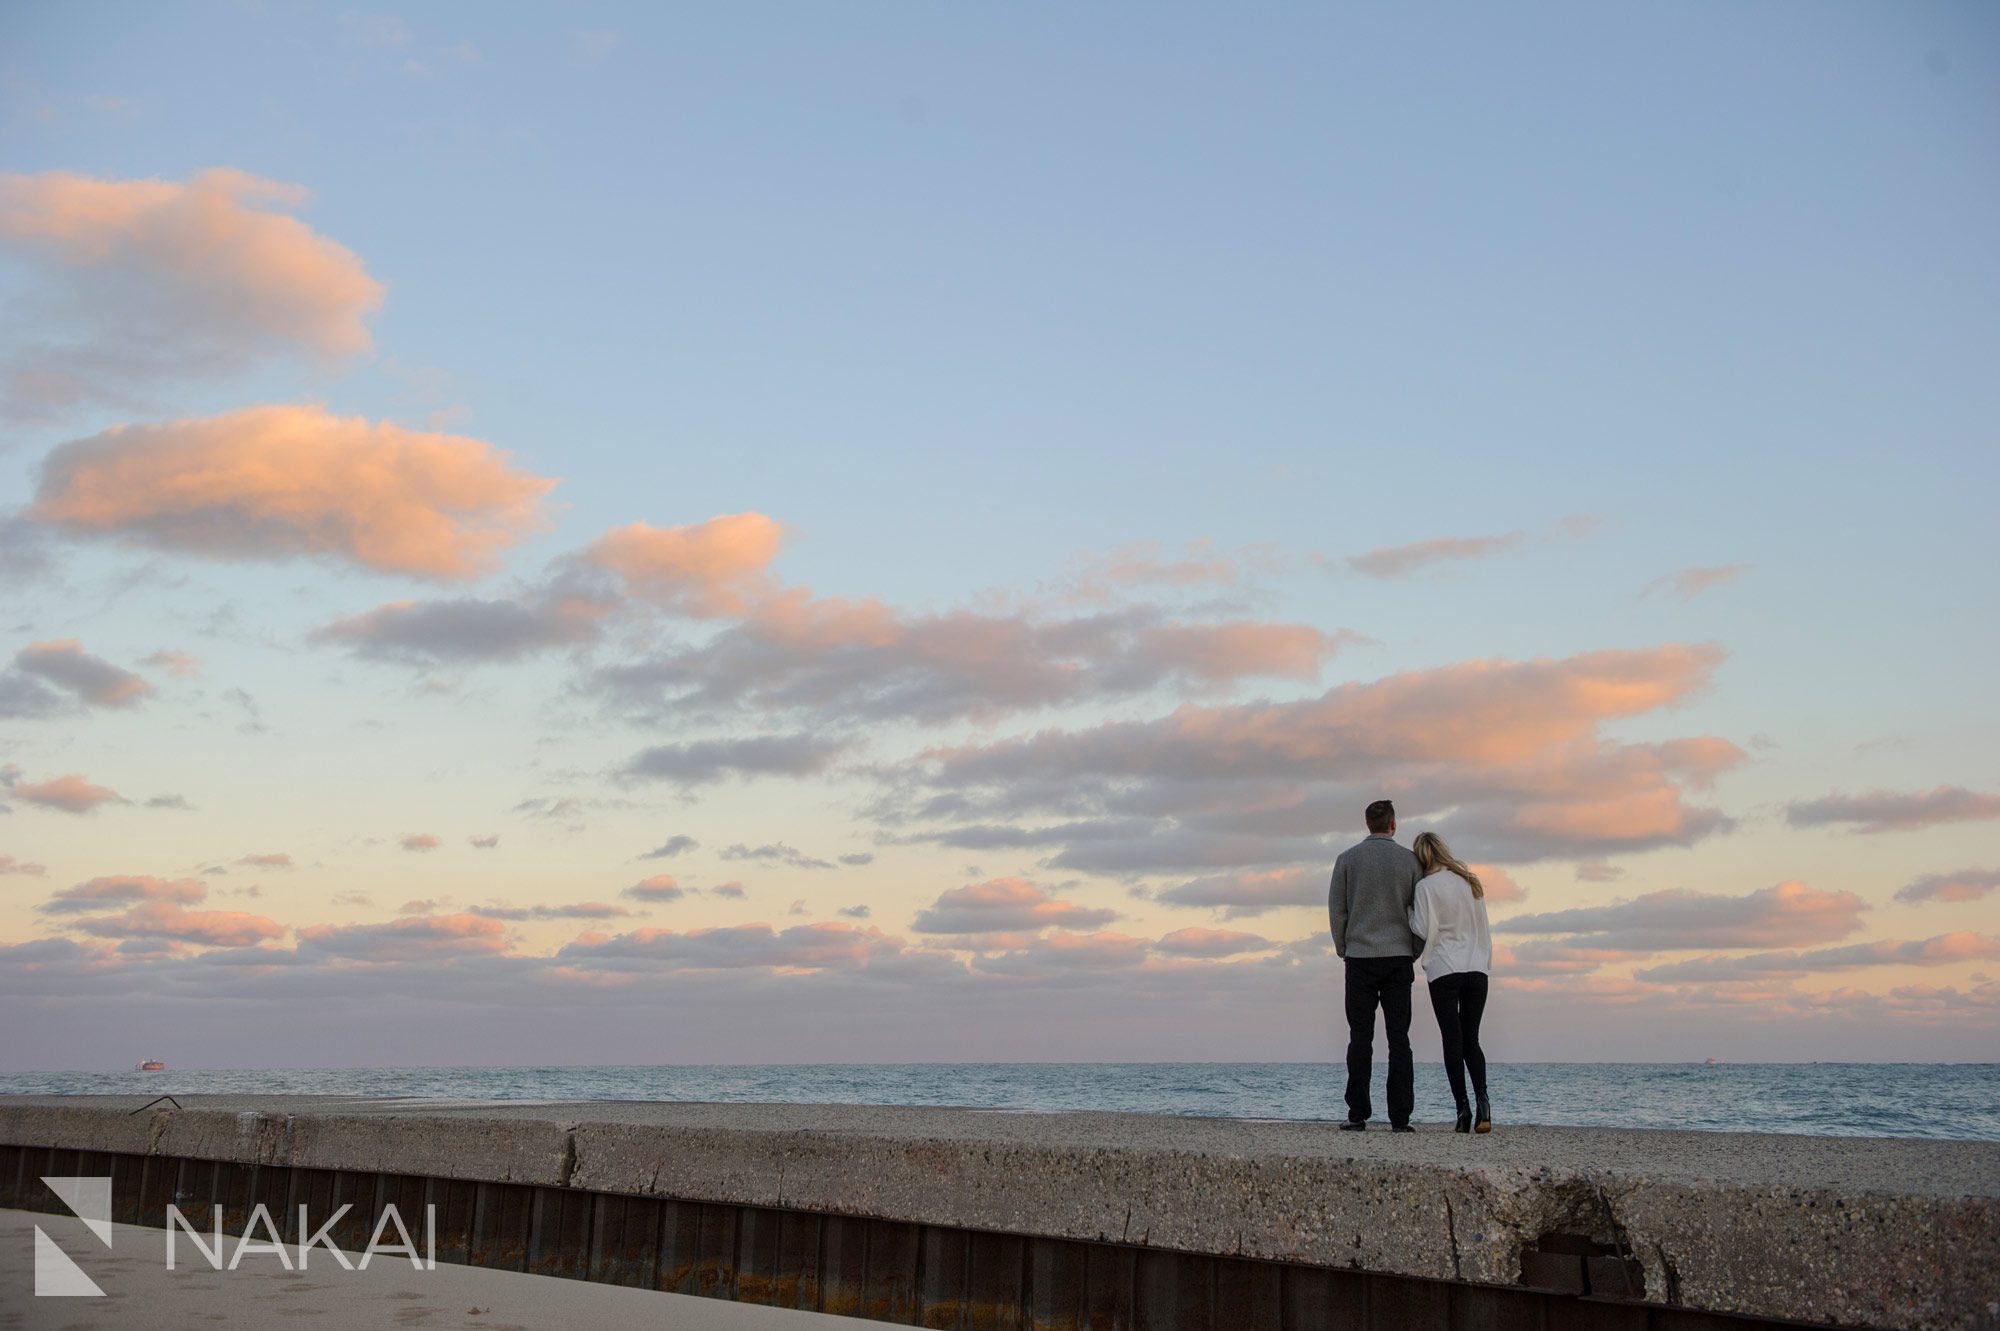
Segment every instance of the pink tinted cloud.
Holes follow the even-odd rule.
[[[1960,931],[1922,940],[1887,940],[1805,952],[1770,952],[1744,956],[1707,956],[1638,971],[1634,978],[1654,982],[1727,982],[1773,975],[1831,972],[1881,966],[1941,966],[2000,958],[2000,940],[1967,931]]]
[[[1227,930],[1190,927],[1171,932],[1160,938],[1154,946],[1161,953],[1183,957],[1212,958],[1269,950],[1276,945],[1271,940],[1249,933]]]
[[[1117,918],[1116,911],[1086,907],[1052,898],[1028,880],[1008,877],[994,879],[941,892],[933,905],[918,914],[912,926],[919,933],[967,935],[1014,930],[1035,930],[1054,925],[1076,930],[1106,923]]]
[[[46,867],[39,863],[20,860],[11,855],[0,854],[0,876],[18,875],[23,876],[42,876],[46,874]]]
[[[1330,635],[1304,625],[1242,621],[1208,624],[1163,624],[1138,633],[1137,650],[1143,658],[1172,673],[1194,680],[1220,682],[1253,677],[1268,677],[1313,680],[1325,659],[1341,646],[1359,640],[1360,635],[1345,631]]]
[[[1641,959],[1649,955],[1647,951],[1593,945],[1562,939],[1533,939],[1511,946],[1495,945],[1495,973],[1506,976],[1510,982],[1519,979],[1545,979],[1553,977],[1590,975],[1603,966]]]
[[[185,183],[155,179],[101,180],[65,172],[0,176],[0,248],[28,261],[41,320],[7,364],[7,407],[18,418],[49,416],[92,401],[122,403],[156,380],[239,369],[278,352],[340,358],[369,349],[365,319],[381,305],[383,289],[351,252],[286,214],[307,202],[304,190],[223,167],[200,172]]]
[[[537,904],[519,905],[500,903],[468,907],[467,913],[498,920],[513,921],[605,919],[627,917],[633,913],[626,908],[605,902],[583,902],[567,904]]]
[[[934,750],[949,775],[973,776],[1034,768],[1051,759],[1067,759],[1071,770],[1125,773],[1166,770],[1185,775],[1316,775],[1330,763],[1439,761],[1476,766],[1496,766],[1539,759],[1555,746],[1588,738],[1601,721],[1638,715],[1685,699],[1707,685],[1723,654],[1715,647],[1674,644],[1645,651],[1606,651],[1532,662],[1476,661],[1338,686],[1317,698],[1296,702],[1264,702],[1216,707],[1186,705],[1156,722],[1114,722],[1084,732],[1044,731],[1029,740]],[[1716,739],[1704,765],[1731,761],[1734,747]]]
[[[199,172],[186,184],[156,179],[111,181],[60,172],[0,177],[0,241],[75,268],[116,268],[124,280],[156,283],[213,324],[229,326],[245,340],[278,338],[330,356],[366,351],[372,343],[362,319],[380,305],[383,291],[352,253],[274,208],[298,208],[308,200],[305,190],[225,168]]]
[[[1604,723],[1681,703],[1706,687],[1722,654],[1714,647],[1671,644],[1650,650],[1593,652],[1561,660],[1470,662],[1336,687],[1313,699],[1214,706],[1186,703],[1165,716],[929,750],[922,772],[935,794],[912,812],[885,805],[883,815],[908,821],[928,816],[954,825],[918,835],[961,848],[1056,846],[1055,866],[1092,872],[1159,872],[1187,868],[1235,869],[1331,859],[1340,827],[1359,829],[1359,811],[1371,798],[1393,793],[1408,819],[1450,809],[1439,828],[1481,861],[1568,857],[1691,843],[1733,826],[1725,815],[1685,799],[1743,758],[1737,745],[1712,737],[1620,744],[1599,736]],[[1044,828],[1033,825],[1036,813],[1060,820]]]
[[[275,853],[256,853],[245,855],[237,861],[239,865],[264,868],[285,869],[293,867],[293,861],[290,853],[279,852]]]
[[[1436,538],[1393,547],[1378,548],[1348,559],[1346,564],[1356,572],[1376,579],[1392,579],[1407,576],[1442,563],[1476,560],[1518,546],[1526,537],[1521,531],[1497,535],[1465,538]]]
[[[903,942],[874,929],[829,921],[775,930],[765,923],[686,931],[644,928],[618,935],[584,934],[558,951],[557,958],[568,965],[620,968],[727,969],[770,967],[792,970],[856,969],[903,952]]]
[[[1565,934],[1586,945],[1641,950],[1704,948],[1783,947],[1837,940],[1857,930],[1867,903],[1854,892],[1816,889],[1802,882],[1789,881],[1741,896],[1706,894],[1686,889],[1658,891],[1613,904],[1517,916],[1495,925],[1496,931],[1538,934]]]
[[[37,909],[47,913],[71,913],[110,910],[145,902],[192,904],[206,898],[207,886],[196,878],[164,879],[149,875],[118,875],[94,878],[58,892]]]
[[[661,528],[638,522],[607,532],[583,553],[583,562],[614,572],[630,595],[663,609],[697,618],[736,617],[776,589],[767,571],[782,542],[783,528],[777,521],[761,513],[747,512],[714,517],[702,523]]]
[[[36,642],[18,652],[14,660],[18,668],[67,690],[84,702],[101,707],[126,707],[137,703],[153,693],[153,686],[139,676],[85,652],[79,639]]]
[[[1945,902],[1966,902],[1978,900],[2000,888],[2000,870],[1966,868],[1955,872],[1931,875],[1917,879],[1897,891],[1896,900],[1915,903],[1932,901]]]
[[[1190,880],[1158,891],[1153,898],[1163,905],[1217,908],[1227,920],[1289,907],[1325,905],[1329,888],[1330,862],[1328,867],[1315,866],[1274,869],[1254,869]]]
[[[414,853],[426,853],[436,850],[441,844],[440,838],[434,834],[422,833],[413,833],[402,836],[398,843],[404,851]]]
[[[163,671],[171,678],[179,679],[196,677],[202,672],[200,659],[184,651],[173,649],[163,649],[150,654],[142,663]]]
[[[1082,580],[1084,595],[1098,594],[1098,583],[1122,585],[1163,585],[1176,587],[1223,586],[1239,582],[1245,573],[1241,561],[1218,553],[1212,540],[1189,542],[1179,556],[1167,555],[1159,541],[1131,542],[1089,562]],[[1258,556],[1255,562],[1266,567],[1270,562],[1268,556]]]
[[[760,601],[744,618],[706,641],[597,671],[595,688],[617,707],[640,710],[803,710],[827,721],[888,719],[933,723],[1140,693],[1170,685],[1211,689],[1251,677],[1310,678],[1354,634],[1327,634],[1311,626],[1241,621],[1218,623],[1176,621],[1150,606],[1130,606],[1088,615],[1051,618],[960,609],[932,614],[907,614],[875,599],[814,598],[805,588],[789,588]]]
[[[1809,826],[1850,824],[1858,832],[1870,834],[1921,829],[1948,823],[2000,819],[2000,794],[1974,791],[1962,787],[1941,785],[1924,792],[1901,792],[1877,789],[1853,795],[1840,793],[1787,805],[1786,817],[1793,826]]]
[[[225,911],[190,911],[178,901],[154,899],[141,902],[122,914],[90,916],[78,922],[77,928],[101,937],[125,939],[149,939],[217,947],[242,947],[282,936],[284,929],[269,918],[241,912]]]
[[[1153,945],[1148,939],[1103,931],[1084,933],[1064,930],[1030,937],[1022,945],[974,959],[975,969],[991,975],[1031,975],[1048,972],[1091,972],[1128,970],[1144,965]]]
[[[503,923],[499,920],[467,913],[444,915],[413,915],[383,923],[344,926],[318,925],[297,930],[300,953],[371,963],[408,963],[496,955],[509,951]]]
[[[74,814],[87,814],[104,804],[129,803],[126,799],[110,788],[92,783],[79,774],[66,774],[47,781],[33,783],[17,781],[6,788],[10,797],[35,805]]]
[[[433,578],[461,578],[488,571],[505,548],[539,525],[538,503],[555,482],[517,470],[504,453],[479,440],[334,415],[315,405],[270,405],[162,424],[120,426],[58,446],[45,460],[31,519],[78,534],[115,537],[154,548],[221,559],[338,558],[370,569]]]
[[[653,876],[624,889],[619,895],[637,900],[658,903],[670,903],[686,896],[687,889],[679,885],[675,876],[662,874]]]
[[[1485,901],[1492,905],[1515,903],[1525,899],[1528,894],[1507,870],[1495,865],[1485,864],[1477,864],[1469,866],[1480,879]]]

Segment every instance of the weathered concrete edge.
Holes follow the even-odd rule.
[[[2000,1318],[2000,1200],[1701,1183],[1618,1174],[1071,1145],[593,1122],[586,1118],[485,1118],[467,1114],[153,1110],[134,1116],[121,1109],[67,1106],[0,1106],[0,1140],[9,1144],[482,1180],[871,1216],[911,1222],[1279,1260],[1407,1276],[1513,1284],[1522,1247],[1544,1233],[1584,1233],[1625,1246],[1644,1267],[1650,1297],[1694,1309],[1913,1331],[1970,1331]]]

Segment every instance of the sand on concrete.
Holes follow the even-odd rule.
[[[275,1253],[250,1251],[235,1270],[215,1270],[182,1238],[174,1271],[165,1266],[166,1230],[115,1224],[109,1249],[73,1216],[0,1210],[0,1331],[162,1331],[169,1328],[264,1328],[287,1326],[343,1331],[475,1328],[479,1331],[575,1331],[642,1326],[673,1331],[830,1331],[887,1324],[448,1263],[417,1271],[405,1255],[377,1255],[366,1270],[343,1270],[325,1248],[313,1250],[306,1271],[286,1270]],[[36,1297],[34,1266],[38,1225],[104,1292],[104,1297]]]

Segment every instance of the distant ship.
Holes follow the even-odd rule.
[[[166,1066],[163,1062],[156,1060],[144,1060],[136,1066],[135,1071],[153,1072],[166,1070]]]
[[[1705,1060],[1705,1066],[1718,1066],[1720,1061],[1715,1058],[1711,1057]]]

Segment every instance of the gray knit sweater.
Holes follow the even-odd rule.
[[[1338,956],[1345,958],[1416,957],[1422,945],[1408,927],[1416,882],[1422,877],[1415,855],[1387,834],[1375,834],[1338,855],[1330,883],[1329,902],[1330,927]]]

